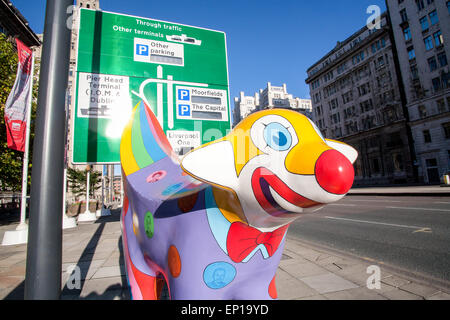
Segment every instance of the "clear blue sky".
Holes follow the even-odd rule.
[[[168,1],[134,0],[100,0],[100,5],[103,10],[133,15],[218,30],[226,32],[228,49],[231,99],[239,95],[240,90],[251,96],[261,88],[265,88],[267,82],[277,85],[287,84],[289,93],[302,98],[309,97],[309,89],[305,82],[306,70],[328,52],[335,47],[337,41],[342,41],[365,25],[369,16],[366,12],[368,5],[379,5],[383,12],[385,8],[385,0],[280,0],[276,1],[256,0],[172,0]],[[36,33],[42,33],[45,15],[45,0],[11,0],[22,13]],[[233,108],[235,103],[231,102]]]

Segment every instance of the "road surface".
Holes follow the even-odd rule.
[[[348,196],[338,203],[329,205],[317,213],[304,216],[292,224],[289,230],[289,236],[374,260],[374,264],[383,264],[407,270],[417,274],[443,281],[450,286],[450,197],[393,197],[371,196]]]

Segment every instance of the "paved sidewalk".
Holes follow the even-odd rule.
[[[285,251],[277,273],[278,298],[282,300],[354,300],[358,299],[371,300],[381,299],[400,300],[410,300],[431,299],[450,300],[450,288],[438,288],[402,274],[394,273],[381,265],[381,290],[370,290],[365,286],[368,278],[367,268],[372,263],[360,259],[343,255],[288,237]],[[118,209],[111,217],[100,218],[96,223],[81,224],[76,228],[63,231],[63,248],[62,299],[98,299],[105,300],[130,298],[127,281],[125,275],[124,262],[121,244],[121,235]],[[26,258],[26,245],[4,247],[0,245],[0,299],[23,299]],[[69,289],[66,285],[71,268],[74,264],[80,267],[82,280],[80,289]],[[1,239],[6,230],[14,230],[16,224],[0,225],[0,235]]]

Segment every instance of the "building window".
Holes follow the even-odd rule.
[[[419,11],[424,9],[425,5],[424,7],[424,3],[423,0],[417,0],[415,1],[417,6],[417,7]]]
[[[433,35],[435,42],[436,47],[437,47],[444,43],[444,41],[441,31],[439,31],[433,34]]]
[[[372,99],[368,99],[370,100],[367,100],[361,103],[360,104],[361,111],[362,113],[367,112],[373,109],[373,106]]]
[[[447,1],[447,6],[449,14],[450,14],[450,1]]]
[[[332,115],[331,114],[330,119],[332,124],[335,124],[340,123],[341,119],[340,118],[340,113],[337,113]]]
[[[430,69],[431,72],[437,69],[437,62],[435,57],[432,57],[428,59],[428,62]]]
[[[448,123],[443,123],[442,125],[444,133],[445,139],[450,139],[450,122],[446,122]]]
[[[351,107],[350,107],[344,110],[344,119],[348,119],[351,118],[356,114],[356,110],[354,106],[353,106]]]
[[[394,168],[395,172],[403,172],[404,170],[404,163],[403,158],[401,154],[397,154],[393,155],[393,160]]]
[[[428,30],[429,27],[428,20],[427,16],[426,16],[420,19],[420,21],[421,27],[423,32],[427,30]]]
[[[426,159],[427,174],[428,182],[431,183],[436,183],[436,184],[440,182],[439,172],[437,159],[433,158],[435,159]]]
[[[336,99],[334,99],[329,102],[329,106],[330,110],[333,110],[337,108],[338,106],[338,100]]]
[[[413,80],[418,79],[418,70],[416,65],[412,65],[410,69],[411,69],[411,73],[412,77]]]
[[[431,135],[429,130],[425,130],[423,131],[424,141],[426,143],[430,143],[432,142]]]
[[[433,11],[429,14],[431,25],[434,25],[439,22],[439,21],[436,10]]]
[[[362,96],[367,94],[370,93],[370,85],[371,84],[367,83],[359,87],[358,88],[359,96]]]
[[[378,67],[380,67],[384,66],[385,62],[384,61],[384,57],[382,56],[378,58],[377,63]]]
[[[403,28],[403,32],[405,39],[405,41],[411,40],[412,36],[411,35],[411,31],[409,27],[409,26],[404,29]],[[377,50],[375,50],[375,45],[372,45],[372,51],[373,53]]]
[[[400,14],[402,22],[404,22],[408,21],[408,17],[407,14],[406,9],[402,9],[400,12]]]
[[[442,80],[442,87],[449,88],[450,88],[450,72],[446,72],[441,74]]]
[[[349,102],[353,100],[353,95],[352,91],[350,91],[348,92],[343,94],[342,97],[344,104]]]
[[[419,105],[418,108],[418,110],[420,118],[424,118],[427,117],[427,110],[425,106],[423,105]]]
[[[438,91],[441,87],[441,79],[439,77],[435,77],[437,78],[432,79],[432,84],[435,91]]]
[[[431,80],[433,84],[434,91],[438,91],[441,87],[441,78],[437,77],[438,78],[433,78],[435,79]]]
[[[424,39],[425,46],[427,51],[433,49],[433,43],[432,38],[433,37],[429,36]]]
[[[409,60],[411,60],[415,59],[415,52],[414,48],[409,48],[408,50],[408,54]]]
[[[437,55],[439,56],[437,56],[440,66],[441,67],[447,66],[448,62],[447,60],[446,53],[444,52]]]
[[[364,58],[364,51],[361,52],[352,58],[352,61],[353,65],[354,65],[364,60],[365,56]]]
[[[442,113],[446,111],[446,108],[444,99],[440,99],[436,101],[438,113]]]
[[[372,159],[372,163],[373,173],[375,174],[379,174],[380,172],[380,170],[379,159],[375,158],[376,159]]]

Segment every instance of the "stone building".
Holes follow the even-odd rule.
[[[313,107],[313,119],[326,137],[343,141],[355,147],[360,154],[355,164],[355,185],[387,185],[411,182],[415,181],[413,162],[414,152],[409,138],[410,134],[397,72],[397,67],[387,14],[381,16],[381,26],[377,29],[369,29],[367,25],[342,42],[338,42],[335,48],[308,69],[308,77],[305,82],[309,84]]]
[[[278,108],[291,109],[302,113],[311,118],[312,116],[312,107],[311,100],[307,99],[294,98],[293,95],[288,93],[286,84],[280,87],[274,86],[269,82],[265,89],[260,89],[259,93],[255,93],[254,96],[245,96],[244,92],[240,92],[240,97],[234,98],[235,106],[233,112],[233,121],[234,127],[243,119],[252,113],[260,110]]]
[[[409,117],[417,160],[419,175],[428,183],[439,183],[443,175],[450,170],[450,68],[448,62],[450,58],[450,1],[446,0],[386,0],[398,57],[402,84],[404,88],[406,99],[406,106]]]

